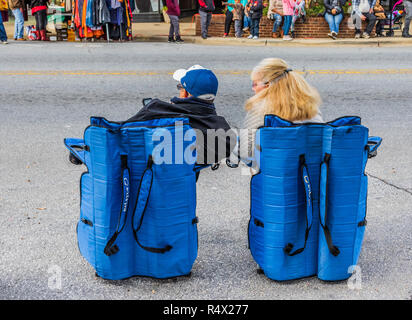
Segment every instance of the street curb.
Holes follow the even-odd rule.
[[[387,46],[412,46],[412,40],[405,40],[401,38],[381,39],[383,38],[363,39],[349,39],[329,40],[329,38],[319,39],[299,39],[291,41],[286,41],[267,38],[263,38],[256,40],[252,40],[244,38],[240,39],[232,38],[224,38],[212,37],[205,40],[200,37],[194,36],[182,36],[183,40],[187,43],[202,45],[221,46],[266,46],[299,47],[311,46],[318,47],[353,46],[372,46],[376,47]],[[151,37],[141,37],[132,39],[137,42],[167,42],[167,36],[153,36]]]
[[[277,40],[268,38],[255,40],[245,39],[229,39],[209,38],[205,40],[197,37],[185,37],[184,40],[188,42],[205,45],[230,45],[237,46],[235,45],[248,46],[288,46],[292,47],[303,46],[326,46],[330,47],[335,46],[379,46],[412,46],[412,40],[394,39],[383,39],[379,38],[371,39],[357,39],[359,40],[351,39],[334,40],[324,39],[301,39],[289,41]]]

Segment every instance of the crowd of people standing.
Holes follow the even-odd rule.
[[[24,13],[28,14],[27,13],[27,5],[31,10],[31,14],[35,17],[36,23],[36,27],[35,31],[36,36],[36,40],[40,40],[47,41],[49,40],[46,34],[47,18],[48,0],[0,0],[0,11],[4,12],[5,11],[10,9],[15,19],[14,40],[19,41],[25,41],[24,34]],[[3,22],[2,16],[0,13],[0,40],[2,44],[7,44],[8,42],[7,34]]]
[[[289,41],[293,39],[295,23],[299,18],[305,23],[306,12],[305,7],[305,0],[270,0],[266,2],[262,0],[228,0],[222,4],[226,6],[223,38],[228,36],[232,23],[234,24],[235,36],[239,38],[243,36],[244,32],[250,31],[249,39],[259,39],[259,33],[260,23],[265,7],[267,7],[267,18],[273,22],[272,37]],[[15,18],[14,40],[25,41],[24,34],[24,14],[28,5],[36,21],[35,35],[36,40],[48,41],[46,32],[48,0],[0,0],[0,11],[8,10],[10,9]],[[379,0],[352,0],[351,18],[355,26],[355,38],[370,38],[372,31],[376,27],[376,36],[383,36],[383,27],[386,16],[385,11]],[[344,7],[348,0],[323,0],[325,10],[322,15],[328,24],[330,32],[326,35],[333,39],[338,39],[340,25],[344,17]],[[180,34],[179,21],[181,13],[178,0],[166,0],[167,12],[170,19],[169,42],[184,42]],[[212,13],[216,9],[214,0],[198,0],[201,25],[201,38],[208,39],[208,30],[212,17]],[[409,26],[412,19],[412,0],[401,0],[397,3],[403,2],[405,13],[405,18],[402,36],[406,38],[412,37],[409,33]],[[7,37],[2,18],[0,14],[0,42],[7,45]],[[362,24],[365,20],[366,27],[362,33]]]
[[[270,0],[268,4],[261,0],[227,0],[224,4],[227,8],[225,14],[225,23],[223,37],[227,37],[229,33],[232,23],[234,23],[235,33],[235,37],[242,37],[244,31],[250,31],[249,39],[259,39],[259,27],[260,21],[263,15],[263,9],[268,6],[267,15],[268,19],[273,21],[272,37],[277,38],[283,38],[283,40],[289,41],[293,39],[295,22],[300,18],[304,23],[306,17],[305,0]],[[355,38],[370,38],[372,30],[376,25],[376,32],[377,36],[383,36],[383,27],[386,17],[385,12],[379,0],[353,0],[350,16],[355,26]],[[323,0],[325,11],[319,15],[324,17],[329,26],[330,32],[326,35],[335,40],[338,38],[340,25],[344,17],[344,7],[348,0]],[[208,29],[212,14],[215,9],[214,0],[199,0],[199,12],[201,19],[201,35],[203,39],[208,39]],[[402,36],[409,38],[409,25],[412,19],[412,0],[402,0],[406,14]],[[363,20],[367,23],[365,30],[361,31]]]

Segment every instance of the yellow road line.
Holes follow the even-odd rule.
[[[0,71],[0,76],[140,76],[161,76],[174,74],[172,71],[115,71],[109,72],[97,71],[95,72],[91,71]],[[382,74],[412,74],[412,69],[370,69],[350,70],[337,69],[335,70],[332,69],[328,70],[295,70],[298,74],[321,75],[364,75],[375,74],[373,75]],[[218,70],[214,73],[221,75],[246,75],[250,74],[250,71],[246,70]]]

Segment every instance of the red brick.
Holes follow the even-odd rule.
[[[304,25],[301,21],[297,21],[295,25],[295,38],[326,38],[328,33],[330,32],[327,22],[323,17],[307,17]],[[224,25],[225,15],[213,15],[211,23],[209,27],[209,35],[220,37],[224,34]],[[260,37],[272,37],[272,30],[273,22],[263,16],[260,23]],[[354,29],[349,29],[348,24],[349,16],[346,16],[340,25],[339,38],[352,38],[354,35]],[[201,31],[200,28],[200,17],[196,14],[196,35],[200,36]],[[232,24],[230,29],[229,36],[234,36],[234,24]],[[244,36],[248,36],[249,32],[246,32]],[[363,22],[363,28],[367,25]]]

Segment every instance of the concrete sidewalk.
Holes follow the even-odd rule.
[[[282,39],[262,38],[255,40],[244,38],[239,39],[232,37],[227,38],[213,37],[204,40],[200,37],[195,35],[195,23],[189,18],[185,18],[180,24],[180,29],[183,40],[187,43],[191,43],[203,45],[209,45],[250,46],[338,46],[342,45],[349,46],[408,46],[412,45],[412,39],[402,38],[397,30],[394,37],[379,37],[367,39],[343,39],[333,40],[328,38],[316,39],[295,39],[292,41],[283,41]],[[134,23],[132,28],[133,32],[133,40],[140,42],[166,42],[168,37],[169,29],[169,23]],[[9,40],[13,40],[14,25],[14,21],[10,20],[4,23]],[[33,23],[29,22],[27,25]]]

